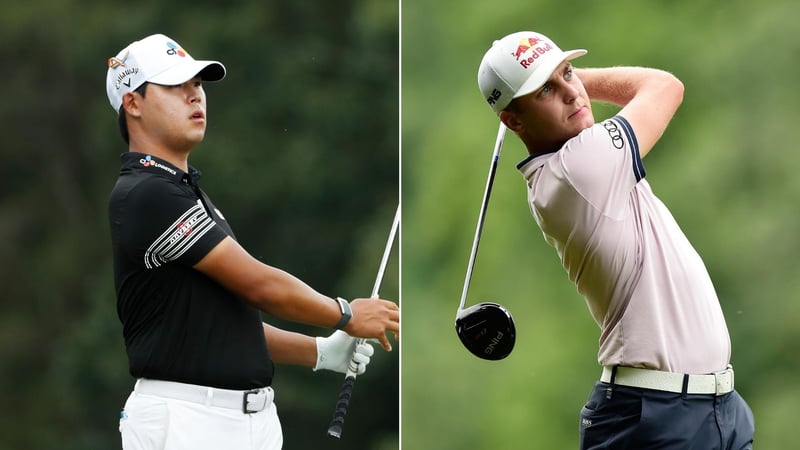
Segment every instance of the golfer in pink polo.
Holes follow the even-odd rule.
[[[478,75],[479,87],[485,100],[502,121],[524,144],[530,155],[517,166],[527,183],[530,211],[548,243],[554,247],[570,279],[585,298],[591,315],[601,328],[598,357],[603,371],[580,415],[580,449],[752,449],[754,421],[750,408],[734,389],[730,340],[723,312],[704,262],[685,236],[665,205],[655,196],[646,178],[642,159],[653,149],[682,101],[685,86],[674,76],[661,70],[638,67],[575,69],[570,61],[585,54],[586,50],[562,51],[550,38],[536,32],[516,32],[494,42],[481,61]],[[613,103],[623,108],[614,117],[595,123],[591,100]]]

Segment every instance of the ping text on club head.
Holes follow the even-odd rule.
[[[503,339],[504,335],[502,331],[498,330],[497,335],[492,340],[488,346],[484,349],[484,353],[488,355],[492,354],[495,348],[500,342]]]

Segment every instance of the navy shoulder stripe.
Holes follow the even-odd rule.
[[[633,171],[636,178],[637,182],[644,178],[646,174],[640,154],[639,149],[638,142],[632,127],[628,121],[622,115],[617,115],[612,118],[620,124],[624,131],[628,140],[632,157]]]
[[[532,154],[528,156],[523,160],[516,165],[516,167],[518,170],[520,169],[529,162],[537,157],[552,153],[554,153],[558,151],[558,150],[559,149],[547,152],[540,152]]]
[[[526,164],[537,156],[539,156],[535,154],[527,156],[524,160],[523,160],[516,165],[516,169],[520,169]]]

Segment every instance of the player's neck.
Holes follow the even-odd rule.
[[[566,141],[542,141],[531,139],[527,139],[521,136],[521,138],[529,154],[529,155],[550,153],[558,151],[564,145]]]
[[[192,147],[176,150],[161,142],[157,142],[147,139],[138,138],[130,136],[129,151],[147,154],[157,157],[170,163],[183,171],[188,173],[188,157]]]

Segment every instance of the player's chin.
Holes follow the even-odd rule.
[[[576,134],[585,129],[592,127],[595,123],[594,118],[590,109],[582,114],[578,117],[573,118],[570,122],[572,127],[574,127]]]
[[[203,141],[205,134],[205,127],[194,129],[187,133],[186,140],[192,143],[197,144]]]

